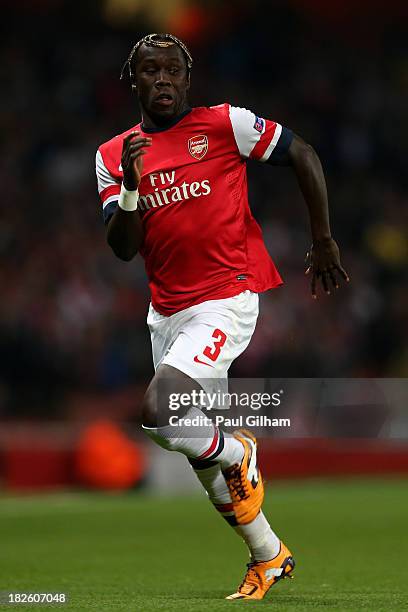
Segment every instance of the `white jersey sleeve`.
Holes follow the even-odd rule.
[[[103,210],[103,216],[106,224],[116,209],[120,191],[120,184],[117,179],[114,178],[106,166],[100,150],[98,149],[95,160],[96,172],[98,191]]]
[[[281,155],[289,148],[292,137],[292,132],[284,128],[278,123],[258,116],[248,109],[238,107],[230,106],[229,110],[229,114],[235,141],[241,156],[245,159],[249,158],[264,161],[270,160],[276,150],[275,155]]]
[[[96,164],[96,174],[97,178],[98,192],[101,198],[103,207],[104,209],[112,200],[117,199],[120,191],[120,184],[118,190],[118,183],[108,170],[103,160],[100,150],[98,149],[95,162]],[[114,191],[115,193],[110,195],[109,191]]]

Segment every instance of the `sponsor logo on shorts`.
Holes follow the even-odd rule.
[[[212,365],[205,362],[199,359],[200,358],[196,355],[194,358],[194,362],[202,364],[213,368],[213,366]]]

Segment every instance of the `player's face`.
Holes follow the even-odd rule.
[[[152,120],[158,123],[168,120],[184,111],[187,106],[187,94],[189,83],[186,62],[181,49],[175,45],[163,48],[142,45],[138,51],[137,65],[135,74],[138,94],[142,107]]]

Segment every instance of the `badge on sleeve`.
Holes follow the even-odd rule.
[[[261,133],[263,132],[265,124],[265,120],[263,118],[256,116],[255,118],[254,129]]]

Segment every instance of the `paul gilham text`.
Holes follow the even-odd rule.
[[[229,418],[222,415],[216,415],[212,421],[204,415],[191,418],[184,417],[180,417],[176,415],[172,415],[169,419],[169,425],[173,426],[190,427],[198,427],[207,426],[212,423],[217,426],[232,427],[242,427],[246,426],[251,427],[291,427],[291,422],[289,418],[273,418],[263,415],[249,414],[251,415],[243,415],[233,418]]]

